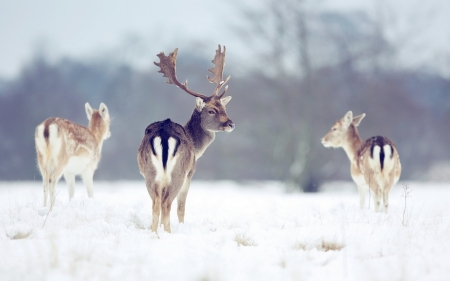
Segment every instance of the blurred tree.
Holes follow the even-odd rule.
[[[272,145],[272,158],[278,178],[284,178],[290,188],[299,187],[308,192],[317,191],[324,174],[323,168],[326,162],[321,155],[320,136],[326,131],[320,127],[324,115],[332,113],[335,108],[342,108],[352,97],[355,71],[362,68],[370,61],[386,53],[390,46],[384,39],[374,23],[361,13],[343,14],[327,12],[319,12],[319,4],[304,0],[292,0],[284,1],[266,0],[259,11],[254,9],[245,9],[241,12],[246,19],[246,25],[236,29],[260,54],[262,66],[256,66],[267,81],[276,97],[265,101],[275,101],[271,104],[278,112],[270,118],[276,118],[274,130],[267,131],[264,137]],[[321,69],[333,67],[342,72],[339,88],[324,90],[323,84],[328,82]],[[323,108],[327,103],[342,106]],[[338,89],[342,93],[329,94]]]

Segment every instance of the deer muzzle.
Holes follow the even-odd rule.
[[[230,120],[226,121],[223,125],[224,131],[229,132],[230,132],[235,128],[235,124]]]

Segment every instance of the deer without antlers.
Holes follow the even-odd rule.
[[[146,128],[144,137],[138,150],[137,159],[140,171],[145,180],[146,186],[152,200],[152,221],[151,230],[156,233],[160,217],[165,231],[170,232],[170,211],[173,200],[177,197],[178,208],[177,213],[180,224],[184,222],[185,204],[192,177],[195,171],[196,162],[202,155],[208,146],[213,142],[216,132],[230,132],[234,129],[235,125],[226,114],[226,104],[231,100],[231,96],[223,97],[228,88],[227,85],[222,93],[218,94],[230,77],[224,81],[222,77],[225,60],[226,49],[221,50],[220,44],[213,61],[215,67],[209,70],[214,77],[207,76],[209,82],[217,84],[212,96],[206,96],[189,89],[187,81],[183,84],[178,81],[176,74],[176,68],[177,48],[167,56],[162,52],[157,55],[161,61],[155,64],[160,68],[159,72],[169,79],[166,83],[175,85],[196,98],[196,106],[188,122],[183,126],[173,122],[169,119],[151,124]]]
[[[110,137],[110,118],[108,109],[104,103],[101,103],[99,110],[95,110],[86,102],[85,108],[89,123],[87,128],[62,118],[51,118],[47,119],[37,126],[35,133],[35,140],[39,170],[40,170],[43,180],[44,195],[43,206],[46,206],[48,193],[50,193],[50,210],[55,199],[55,187],[60,178],[63,174],[68,185],[70,199],[73,199],[74,191],[75,175],[81,175],[87,188],[88,197],[93,197],[93,176],[100,159],[103,141]]]
[[[396,148],[393,142],[386,137],[378,136],[372,137],[363,142],[360,137],[357,128],[365,114],[354,117],[350,110],[345,116],[334,124],[331,129],[322,139],[322,144],[326,147],[342,147],[346,153],[351,162],[351,177],[357,185],[360,197],[360,204],[361,210],[364,206],[365,194],[368,188],[372,191],[374,199],[375,209],[376,213],[382,211],[381,201],[383,200],[385,213],[388,213],[388,199],[391,188],[398,182],[401,172],[401,165],[399,156]]]

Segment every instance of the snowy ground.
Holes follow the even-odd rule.
[[[42,191],[40,182],[0,183],[0,280],[384,280],[450,280],[450,184],[407,183],[411,191],[405,205],[403,185],[399,183],[391,194],[389,215],[377,214],[368,209],[360,210],[356,188],[351,184],[329,183],[325,191],[319,194],[283,193],[281,185],[276,183],[193,182],[187,199],[186,224],[178,224],[174,204],[171,216],[172,234],[159,230],[159,238],[149,232],[151,202],[143,182],[95,182],[95,200],[87,199],[86,192],[81,183],[77,183],[74,201],[69,202],[66,184],[62,181],[58,184],[56,205],[48,217],[42,207]]]

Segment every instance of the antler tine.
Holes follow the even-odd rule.
[[[155,62],[153,63],[160,68],[159,73],[163,73],[163,77],[167,77],[168,81],[166,83],[175,85],[182,89],[189,94],[203,99],[207,99],[208,97],[204,95],[194,92],[188,89],[188,85],[187,81],[183,84],[179,82],[176,76],[176,60],[177,56],[178,48],[177,48],[166,57],[163,51],[157,55],[161,61],[159,63]]]
[[[225,45],[222,53],[221,49],[221,45],[219,44],[214,58],[212,61],[215,65],[215,67],[207,70],[210,72],[215,75],[212,78],[207,75],[207,79],[208,79],[210,83],[216,83],[217,85],[216,89],[214,91],[213,96],[216,96],[217,94],[223,86],[227,83],[230,78],[230,75],[224,82],[223,79],[223,72],[225,64],[226,49]]]
[[[222,98],[228,89],[228,85],[226,86],[225,87],[225,88],[221,95],[217,98],[221,99]]]

